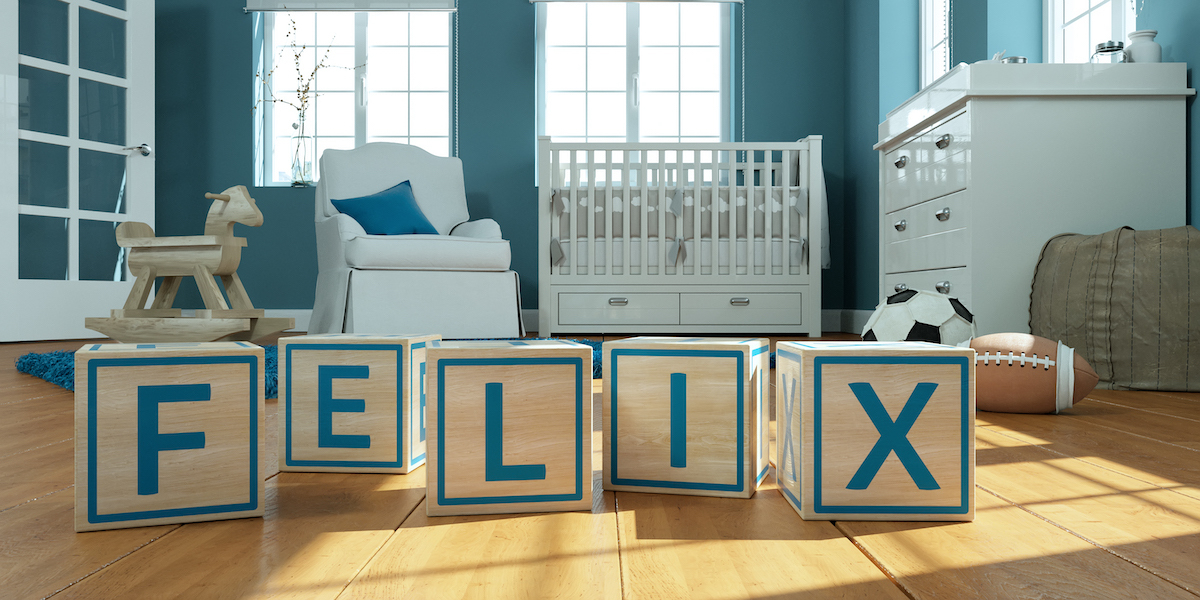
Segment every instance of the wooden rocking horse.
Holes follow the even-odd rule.
[[[205,197],[213,201],[206,218],[204,235],[156,237],[150,225],[138,222],[124,222],[117,226],[115,233],[118,246],[129,249],[128,265],[136,280],[123,308],[112,310],[110,318],[86,318],[85,326],[121,342],[192,342],[253,340],[294,327],[294,318],[265,318],[263,310],[254,307],[236,271],[240,262],[241,248],[247,245],[246,239],[233,236],[234,223],[255,227],[262,225],[263,217],[244,185],[229,188],[220,194],[206,193]],[[181,279],[189,276],[194,278],[206,308],[196,311],[195,317],[183,317],[180,309],[172,308]],[[163,279],[150,307],[144,308],[157,276]],[[213,277],[219,277],[228,299],[227,303]]]

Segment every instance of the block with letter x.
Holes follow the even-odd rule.
[[[584,510],[592,508],[592,396],[591,391],[592,347],[558,340],[499,341],[447,341],[430,343],[427,354],[428,442],[426,511],[431,516]]]
[[[604,489],[745,498],[752,496],[768,471],[769,416],[766,412],[764,379],[769,371],[769,341],[765,339],[640,337],[604,343],[604,395],[603,399]]]
[[[436,335],[325,334],[281,338],[279,345],[279,470],[284,471],[369,473],[407,473],[425,464],[427,429],[425,408],[428,396],[425,384],[426,346],[441,337]]]
[[[776,381],[777,446],[776,475],[781,492],[803,519],[923,521],[971,521],[974,516],[974,467],[975,362],[973,349],[914,342],[780,342],[777,346]]]
[[[243,341],[175,344],[87,344],[75,353],[75,531],[86,531],[257,516],[263,516],[264,481],[258,465],[263,423],[263,349]]]

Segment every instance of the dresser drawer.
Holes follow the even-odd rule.
[[[969,206],[967,191],[961,191],[887,214],[884,218],[887,225],[884,232],[884,239],[887,244],[950,231],[967,227],[969,222],[968,214]]]
[[[885,193],[884,212],[891,212],[952,193],[966,188],[969,152],[959,152],[934,163],[926,165],[899,179],[886,183],[884,187]]]
[[[679,293],[559,293],[559,325],[595,325],[618,324],[641,325],[679,325]]]
[[[901,146],[884,155],[884,180],[888,182],[895,181],[918,172],[929,165],[942,161],[955,154],[963,152],[968,148],[970,135],[969,118],[966,113],[961,113],[916,136]]]
[[[691,325],[797,325],[802,324],[802,293],[755,293],[747,294],[725,293],[681,293],[679,297],[680,311],[680,324]]]
[[[897,241],[887,245],[885,273],[896,273],[965,266],[969,263],[970,241],[967,229],[961,228],[910,239]]]
[[[937,291],[959,299],[966,307],[971,308],[971,282],[970,267],[959,267],[961,268],[942,269],[884,275],[884,282],[885,288],[881,291],[886,295],[891,295],[905,289]]]

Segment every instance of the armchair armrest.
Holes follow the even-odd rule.
[[[336,213],[324,221],[332,221],[336,226],[338,233],[338,237],[343,241],[347,241],[359,236],[367,235],[362,226],[353,218],[348,215],[341,213]]]
[[[488,218],[473,221],[463,222],[453,228],[450,233],[451,236],[481,239],[503,239],[499,224],[495,220]]]

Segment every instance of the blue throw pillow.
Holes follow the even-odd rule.
[[[364,197],[349,199],[330,199],[338,211],[355,219],[368,234],[377,235],[438,234],[437,230],[425,216],[417,204],[409,181],[405,181],[386,190]]]

